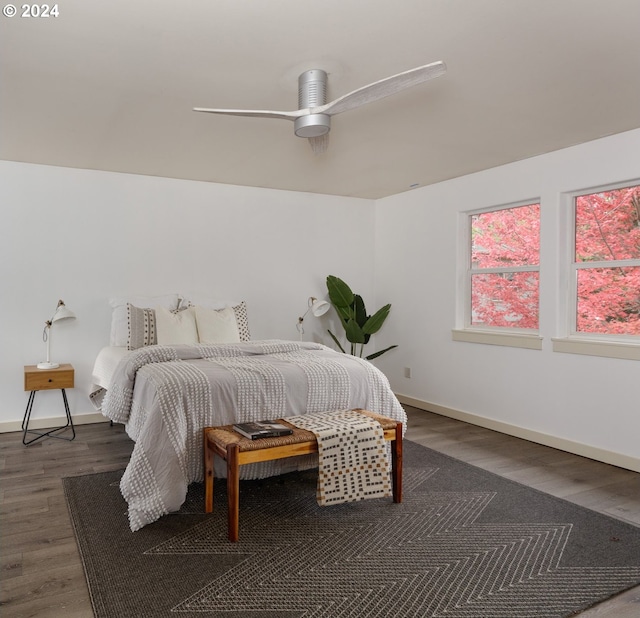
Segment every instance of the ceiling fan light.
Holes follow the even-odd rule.
[[[325,114],[309,114],[296,119],[294,123],[294,129],[296,136],[305,138],[318,137],[326,134],[330,131],[331,121],[330,116]]]

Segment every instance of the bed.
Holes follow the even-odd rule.
[[[203,427],[270,418],[279,418],[313,412],[363,407],[407,424],[404,410],[392,392],[385,376],[368,361],[337,352],[319,343],[276,340],[252,341],[246,336],[240,341],[214,343],[150,344],[131,349],[126,346],[108,346],[101,351],[95,362],[90,400],[107,418],[124,425],[135,446],[119,487],[127,503],[130,527],[134,531],[180,508],[186,497],[188,484],[203,481],[202,433]],[[244,466],[241,478],[259,478],[317,466],[317,457],[307,456]],[[215,476],[225,476],[225,468],[218,462]]]

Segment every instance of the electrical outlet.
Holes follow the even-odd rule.
[[[411,368],[409,367],[405,367],[404,370],[404,377],[407,378],[411,378]]]

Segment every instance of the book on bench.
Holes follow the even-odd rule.
[[[233,429],[238,433],[248,438],[253,440],[261,438],[276,437],[293,434],[293,430],[282,424],[272,420],[264,420],[260,421],[233,424]]]

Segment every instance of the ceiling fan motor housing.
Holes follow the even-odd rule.
[[[298,109],[306,109],[321,106],[326,103],[327,91],[327,73],[319,69],[315,69],[304,72],[300,75],[298,81]],[[326,114],[309,114],[300,117],[295,120],[294,127],[295,134],[299,137],[309,138],[322,136],[329,132],[331,124],[330,116]]]

